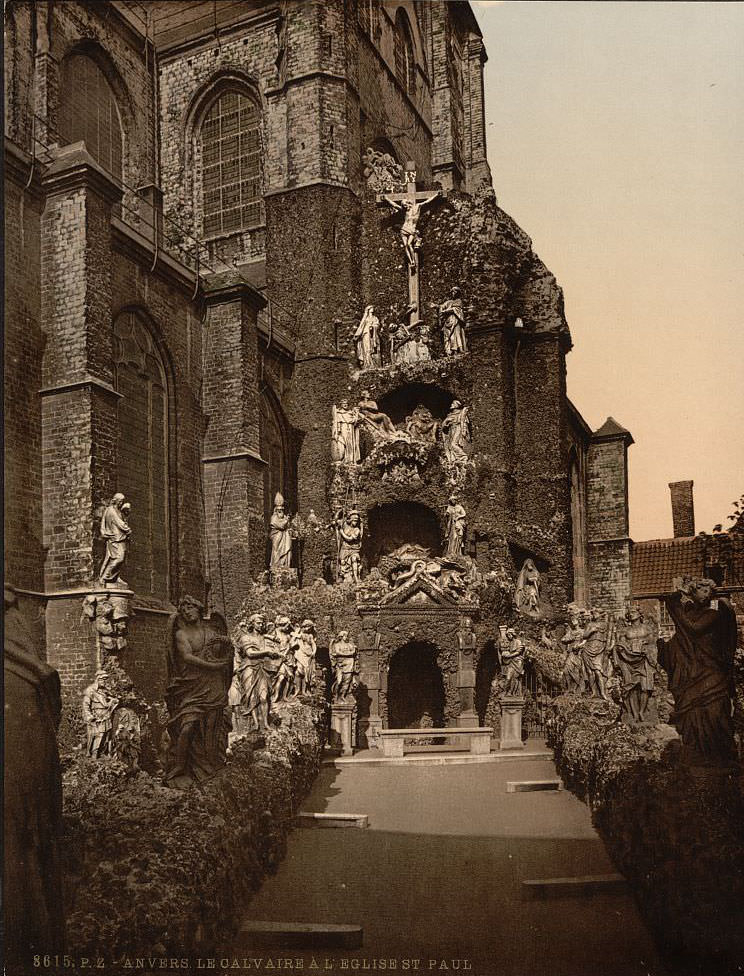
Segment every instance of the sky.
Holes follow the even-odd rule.
[[[562,285],[574,347],[567,361],[569,396],[594,430],[610,415],[632,432],[635,443],[630,449],[630,533],[635,540],[672,536],[668,482],[693,479],[697,532],[725,524],[744,483],[744,3],[473,1],[489,58],[485,70],[488,155],[498,202],[531,237],[534,249]]]

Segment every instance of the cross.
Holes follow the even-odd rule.
[[[413,163],[408,162],[405,168],[406,192],[378,194],[375,201],[391,206],[395,212],[403,211],[405,215],[400,230],[409,270],[408,279],[409,305],[415,307],[411,325],[419,321],[419,252],[422,240],[417,228],[422,209],[440,195],[438,190],[431,193],[416,190],[416,172]]]

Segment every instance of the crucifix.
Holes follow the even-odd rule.
[[[416,191],[416,173],[412,163],[407,163],[405,171],[406,191],[402,193],[393,193],[377,194],[376,202],[388,204],[396,212],[403,211],[404,217],[400,230],[409,272],[408,277],[409,307],[414,307],[412,325],[419,321],[419,250],[423,241],[417,227],[422,209],[440,195],[438,190],[431,193]]]

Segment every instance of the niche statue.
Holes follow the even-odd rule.
[[[106,544],[106,553],[99,572],[99,580],[102,584],[115,586],[126,587],[126,581],[120,578],[120,573],[126,558],[131,530],[127,520],[129,515],[130,507],[122,493],[116,493],[106,507],[102,516],[100,526],[100,533]]]

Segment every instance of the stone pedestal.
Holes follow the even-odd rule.
[[[356,704],[353,700],[346,702],[334,702],[331,706],[331,725],[330,744],[331,748],[340,748],[342,755],[352,755],[355,740],[356,722]]]
[[[457,717],[456,721],[457,727],[465,727],[470,728],[479,727],[479,723],[477,713],[473,710],[462,711]]]
[[[359,721],[359,727],[360,747],[365,748],[377,748],[379,740],[378,735],[383,726],[383,721],[380,715],[371,715]]]
[[[502,695],[500,699],[501,720],[500,750],[515,749],[524,749],[522,738],[522,717],[525,701],[524,696],[512,696]]]

